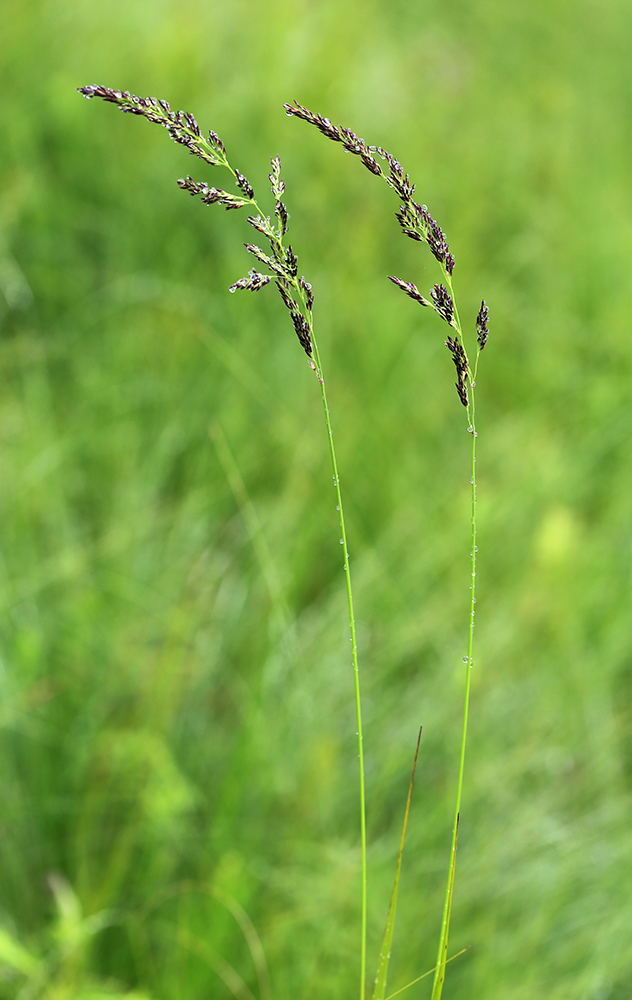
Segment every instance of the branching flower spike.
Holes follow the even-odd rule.
[[[270,282],[271,275],[276,278],[276,285],[289,312],[296,333],[313,369],[318,372],[318,365],[314,360],[313,318],[312,314],[313,296],[310,286],[303,277],[298,277],[298,262],[291,246],[284,247],[283,240],[288,228],[289,214],[281,199],[285,187],[280,175],[281,165],[278,156],[271,160],[272,171],[269,176],[275,201],[275,212],[278,222],[277,228],[258,206],[252,186],[243,173],[232,167],[228,160],[225,147],[218,135],[211,130],[206,138],[193,115],[181,111],[173,112],[167,102],[152,97],[146,98],[101,86],[91,85],[77,89],[87,98],[99,97],[108,102],[116,104],[122,112],[145,117],[149,121],[163,126],[174,141],[185,146],[190,152],[211,166],[226,168],[232,175],[239,193],[233,193],[209,185],[204,181],[198,182],[188,175],[176,183],[194,197],[199,196],[204,205],[221,204],[227,211],[248,207],[255,212],[247,221],[269,241],[271,254],[250,243],[245,244],[247,250],[272,273],[267,275],[251,270],[248,275],[230,286],[231,292],[241,289],[258,291]]]
[[[452,284],[455,261],[444,232],[425,206],[414,200],[415,186],[394,156],[379,146],[370,146],[348,129],[333,125],[330,121],[295,102],[284,106],[287,114],[312,124],[325,136],[359,157],[370,172],[381,177],[395,192],[402,202],[395,216],[404,235],[419,242],[425,242],[441,268],[443,280],[434,284],[429,301],[420,293],[414,283],[390,275],[390,280],[411,298],[423,306],[432,305],[441,318],[456,331],[444,341],[451,354],[457,373],[456,390],[461,403],[467,409],[468,429],[472,436],[471,469],[471,561],[470,606],[467,655],[463,658],[466,668],[463,722],[452,841],[436,969],[431,1000],[439,1000],[444,983],[456,858],[457,840],[463,782],[473,649],[476,575],[476,465],[475,386],[479,357],[487,342],[489,330],[489,317],[487,305],[483,299],[476,321],[476,358],[473,366],[468,358]],[[387,949],[383,946],[373,1000],[384,1000],[386,975],[385,962],[390,952],[390,938]],[[386,164],[384,169],[377,160]]]
[[[189,152],[213,167],[223,167],[231,173],[238,193],[231,193],[187,177],[178,181],[179,186],[206,205],[220,204],[228,211],[248,206],[252,212],[247,221],[269,243],[269,253],[256,244],[245,243],[246,250],[271,273],[265,274],[253,270],[230,286],[231,293],[239,290],[258,291],[273,279],[287,309],[296,335],[319,381],[328,438],[344,563],[353,668],[360,786],[361,902],[361,1000],[364,996],[366,956],[366,837],[363,742],[357,646],[346,531],[338,469],[324,379],[318,348],[314,334],[313,311],[314,296],[310,285],[298,270],[298,260],[291,246],[283,244],[289,222],[289,213],[282,199],[285,192],[279,157],[272,157],[269,179],[274,200],[274,222],[260,208],[255,198],[253,187],[244,175],[230,165],[224,145],[213,130],[205,138],[193,115],[181,111],[173,112],[166,101],[138,97],[129,93],[100,86],[85,86],[77,89],[87,98],[99,97],[118,106],[121,111],[144,117],[149,121],[163,126],[174,141],[185,146]],[[374,173],[381,173],[380,166],[361,141],[349,131],[344,130],[335,136],[349,149],[359,154],[367,167]]]

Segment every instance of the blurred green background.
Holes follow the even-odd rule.
[[[293,98],[396,153],[451,241],[460,311],[470,328],[483,295],[490,305],[491,333],[478,378],[479,588],[473,702],[450,950],[470,949],[450,966],[445,995],[453,1000],[627,1000],[632,994],[632,643],[630,616],[632,577],[632,8],[623,0],[539,0],[511,6],[498,0],[286,0],[124,0],[4,0],[0,49],[0,308],[1,616],[0,998],[68,1000],[128,994],[159,1000],[270,996],[249,921],[261,937],[275,999],[355,996],[358,965],[359,873],[355,730],[342,563],[319,390],[274,289],[230,296],[226,288],[252,265],[241,244],[253,236],[243,214],[204,207],[176,188],[176,177],[227,183],[156,127],[75,92],[91,82],[165,98],[217,132],[266,205],[270,156],[281,155],[294,250],[316,293],[315,320],[329,391],[348,519],[365,701],[369,840],[369,957],[374,968],[386,910],[417,728],[424,732],[403,872],[390,983],[395,990],[434,965],[447,863],[459,739],[468,596],[469,439],[440,320],[402,295],[385,278],[394,273],[428,291],[439,271],[426,248],[402,238],[393,216],[398,200],[351,156],[281,110]],[[406,995],[429,997],[430,979]]]

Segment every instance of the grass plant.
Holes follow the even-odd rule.
[[[360,681],[350,562],[339,472],[322,364],[314,331],[312,287],[298,271],[298,260],[290,245],[285,243],[290,215],[283,200],[285,189],[279,156],[272,158],[269,179],[274,200],[274,221],[261,210],[247,177],[230,164],[223,142],[214,130],[206,138],[192,114],[172,111],[168,102],[96,85],[77,88],[87,99],[98,97],[117,106],[122,112],[140,116],[165,128],[172,139],[209,166],[227,168],[236,184],[237,194],[194,180],[189,174],[177,184],[206,205],[221,204],[227,211],[249,208],[248,222],[269,244],[270,254],[251,242],[244,246],[268,272],[253,270],[230,286],[229,291],[244,290],[258,292],[273,280],[292,320],[296,335],[320,386],[331,461],[344,562],[354,685],[359,774],[361,873],[360,1000],[365,1000],[367,955],[367,847],[365,778]],[[475,387],[480,354],[488,340],[488,308],[483,299],[476,321],[476,353],[473,365],[468,358],[452,282],[455,260],[443,231],[425,207],[414,200],[415,187],[395,157],[380,146],[369,146],[349,129],[332,125],[329,120],[296,103],[285,105],[286,113],[315,125],[321,133],[361,159],[367,170],[385,180],[403,202],[396,216],[403,233],[414,240],[426,243],[441,267],[443,282],[436,283],[426,299],[414,284],[392,275],[389,279],[419,305],[433,308],[453,330],[445,342],[455,366],[457,395],[467,414],[467,429],[471,437],[471,563],[470,602],[463,717],[455,810],[445,898],[431,1000],[440,1000],[448,957],[448,939],[455,873],[471,683],[476,592],[476,454]],[[392,891],[373,990],[373,1000],[384,1000],[394,928],[401,866],[421,730],[414,761]],[[212,433],[226,463],[227,444],[217,428]],[[233,467],[229,478],[239,493],[245,490]],[[389,165],[385,173],[377,158]]]
[[[452,356],[457,375],[456,388],[459,399],[467,412],[467,430],[471,437],[471,505],[470,598],[467,655],[463,657],[465,668],[464,703],[456,798],[448,872],[436,967],[431,1000],[440,1000],[444,982],[456,862],[457,844],[464,776],[465,756],[473,661],[476,591],[477,523],[475,387],[480,355],[486,344],[489,333],[489,310],[483,299],[476,320],[476,354],[472,365],[467,354],[452,282],[455,260],[444,233],[425,205],[419,205],[414,199],[415,187],[396,158],[381,147],[368,145],[348,128],[334,126],[329,120],[296,103],[285,105],[286,113],[312,124],[327,138],[342,145],[345,150],[359,157],[368,171],[386,181],[403,202],[396,216],[403,234],[413,240],[427,244],[441,268],[443,283],[435,283],[428,300],[421,294],[415,284],[390,275],[390,280],[422,307],[433,307],[439,315],[455,332],[444,341]],[[396,881],[383,944],[373,1000],[384,1000],[386,974],[393,924],[401,851],[396,873]],[[384,172],[379,160],[387,163],[388,171]]]
[[[219,204],[230,210],[249,207],[255,212],[247,218],[252,227],[267,239],[271,253],[267,253],[255,244],[245,243],[246,249],[270,272],[265,275],[251,268],[247,276],[235,282],[228,290],[234,293],[238,290],[259,291],[273,279],[290,316],[295,332],[320,386],[328,439],[344,563],[354,684],[359,769],[361,862],[360,998],[365,996],[367,920],[367,852],[364,756],[358,654],[348,544],[339,474],[324,375],[314,330],[313,315],[313,292],[305,277],[298,274],[298,262],[291,246],[283,243],[288,230],[289,213],[282,199],[285,189],[279,156],[272,158],[270,178],[276,223],[261,210],[254,196],[254,191],[247,178],[229,163],[224,145],[218,135],[212,131],[205,138],[192,114],[172,112],[167,101],[146,98],[92,84],[78,89],[88,100],[96,96],[116,105],[121,111],[141,116],[166,128],[171,138],[210,166],[226,168],[232,175],[238,190],[237,194],[196,182],[189,176],[178,181],[179,186],[194,196],[200,196],[204,205]]]
[[[227,295],[226,288],[248,270],[243,240],[262,243],[238,212],[208,214],[174,184],[185,172],[232,190],[230,175],[184,153],[158,129],[78,98],[76,84],[97,81],[167,97],[219,130],[234,163],[253,181],[265,212],[269,156],[279,152],[288,191],[291,243],[316,290],[315,323],[332,411],[350,545],[362,686],[367,799],[369,973],[380,948],[417,731],[424,728],[407,833],[387,991],[396,991],[434,966],[445,890],[460,736],[470,492],[466,436],[442,319],[395,289],[386,274],[412,279],[427,298],[440,269],[427,248],[398,234],[396,195],[312,127],[282,115],[291,96],[398,154],[458,256],[453,278],[465,334],[484,294],[493,309],[493,339],[481,360],[477,389],[479,584],[466,770],[448,954],[470,949],[448,966],[443,996],[455,1000],[627,1000],[632,994],[630,811],[632,807],[630,571],[632,404],[629,75],[632,6],[619,0],[569,9],[568,4],[364,4],[256,4],[116,2],[107,5],[9,0],[3,9],[0,170],[0,453],[2,457],[0,595],[0,999],[12,1000],[59,943],[59,912],[49,875],[64,876],[87,921],[105,910],[117,917],[51,970],[36,1000],[75,1000],[95,985],[156,1000],[224,1000],[230,993],[198,941],[209,942],[258,996],[257,974],[239,925],[207,890],[216,885],[240,901],[261,935],[277,998],[356,1000],[360,910],[355,731],[344,577],[318,387],[276,289]],[[431,976],[397,998],[430,996]]]

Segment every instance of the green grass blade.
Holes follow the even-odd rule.
[[[412,986],[436,972],[437,966],[436,966],[407,984],[388,996],[385,1000],[393,1000],[393,998],[399,995]],[[445,965],[464,954],[468,950],[468,946],[447,959]]]
[[[388,968],[391,950],[397,902],[399,879],[412,793],[415,772],[422,731],[420,727],[411,775],[400,845],[397,861],[393,887],[388,911],[386,924],[381,946],[373,996],[373,1000],[384,1000]]]

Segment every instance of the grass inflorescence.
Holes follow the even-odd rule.
[[[455,261],[444,232],[425,206],[414,201],[415,186],[396,158],[380,146],[369,145],[349,129],[333,125],[330,120],[294,102],[285,106],[286,114],[299,118],[313,125],[330,140],[341,143],[345,150],[358,156],[371,174],[381,177],[396,192],[402,203],[396,215],[403,234],[416,241],[425,242],[442,268],[444,282],[436,283],[430,292],[430,301],[421,294],[414,283],[390,275],[390,280],[423,307],[432,305],[441,318],[454,330],[454,335],[448,335],[445,344],[452,356],[457,375],[456,388],[459,400],[466,409],[468,421],[467,429],[472,438],[471,459],[471,590],[467,649],[463,721],[452,841],[432,1000],[439,1000],[444,984],[462,792],[473,658],[473,638],[475,621],[477,534],[476,511],[476,455],[475,388],[479,357],[487,342],[489,330],[489,310],[483,299],[476,320],[476,353],[473,366],[468,357],[453,288]],[[383,170],[379,160],[387,164],[388,170]],[[383,991],[380,997],[374,996],[374,1000],[383,1000]]]
[[[273,281],[289,314],[295,332],[320,385],[337,501],[347,591],[357,727],[360,789],[361,894],[360,1000],[365,1000],[367,952],[367,843],[362,718],[356,633],[348,549],[339,474],[323,371],[314,329],[312,288],[303,275],[299,275],[298,260],[290,244],[285,241],[289,226],[289,212],[284,201],[285,189],[279,156],[272,157],[269,179],[274,200],[273,217],[261,210],[249,179],[230,164],[225,146],[216,131],[204,135],[192,113],[172,111],[167,101],[140,97],[127,92],[94,85],[77,88],[87,98],[99,97],[122,110],[163,126],[173,140],[209,166],[225,168],[232,176],[237,191],[228,191],[187,176],[177,182],[180,188],[207,205],[221,205],[228,211],[249,208],[248,223],[267,241],[269,252],[248,241],[243,246],[268,273],[253,269],[228,287],[231,293],[241,290],[257,292]],[[472,442],[471,467],[471,591],[463,720],[454,822],[446,891],[432,995],[432,1000],[440,1000],[445,975],[463,780],[473,652],[476,570],[476,456],[475,387],[479,357],[487,342],[489,315],[484,299],[476,320],[476,353],[473,365],[468,358],[452,283],[455,261],[445,234],[426,206],[414,201],[415,187],[397,159],[380,146],[370,146],[349,129],[331,124],[330,120],[296,103],[285,105],[286,113],[314,125],[325,136],[359,157],[370,173],[385,180],[402,201],[396,215],[402,233],[415,241],[426,243],[442,271],[442,280],[435,283],[426,298],[416,284],[391,274],[390,281],[423,308],[432,308],[452,329],[445,342],[455,366],[457,396],[466,410]],[[384,1000],[394,926],[401,862],[410,806],[413,780],[419,745],[418,741],[391,897],[373,991],[373,1000]]]

